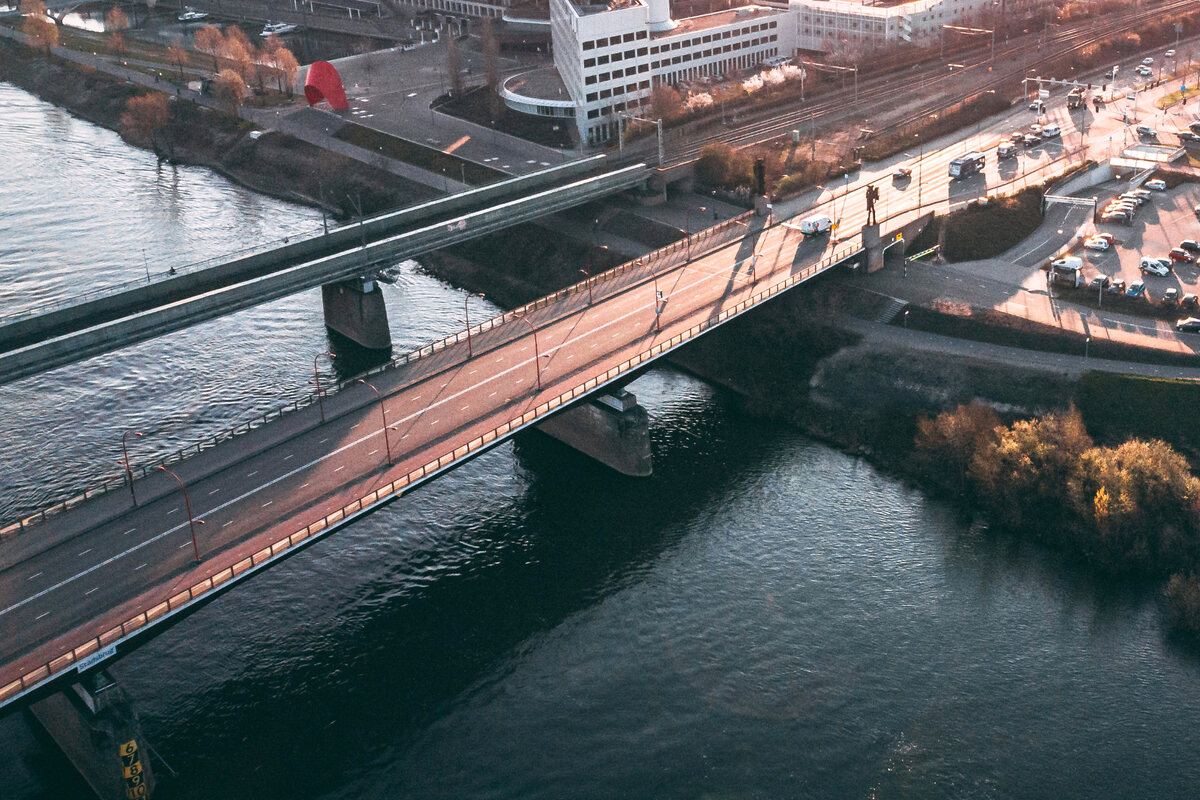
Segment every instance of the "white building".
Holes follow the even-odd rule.
[[[612,0],[603,4],[581,5],[569,0],[551,0],[551,28],[557,82],[544,76],[518,76],[506,82],[502,95],[510,107],[528,113],[562,117],[572,116],[581,141],[592,145],[617,136],[618,116],[626,112],[638,113],[656,86],[724,74],[759,66],[765,59],[793,53],[794,28],[789,11],[753,5],[676,21],[669,17],[669,0]]]
[[[843,42],[867,49],[890,44],[909,43],[926,44],[937,41],[941,25],[955,24],[965,15],[972,15],[998,7],[999,0],[921,0],[888,7],[871,6],[845,0],[789,0],[789,7],[796,17],[796,48],[822,52],[830,50],[832,42]]]

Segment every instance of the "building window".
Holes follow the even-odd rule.
[[[593,119],[598,118],[600,113],[599,109],[590,109],[587,114],[588,119]]]
[[[640,73],[647,72],[649,68],[649,64],[643,63],[637,66],[637,71]]]
[[[634,41],[635,34],[631,32],[632,33],[626,33],[623,37],[623,41],[627,43]]]
[[[594,75],[588,75],[585,79],[585,84],[590,85],[597,83],[597,77]]]
[[[598,78],[600,82],[604,82],[609,80],[611,76],[610,73],[601,73]]]
[[[584,68],[590,68],[596,65],[596,58],[589,58],[584,60],[583,64]]]
[[[648,55],[647,47],[641,47],[643,48],[638,48],[637,52],[637,56],[644,57]]]
[[[585,41],[582,45],[582,50],[590,50],[595,48],[596,42],[594,41]]]
[[[631,49],[624,52],[624,58],[631,59],[635,57],[636,51]]]
[[[608,64],[610,59],[608,55],[602,55],[597,58],[597,64],[600,65]]]
[[[612,96],[612,91],[609,89],[604,89],[599,92],[599,98],[604,99],[608,98]]]
[[[594,92],[586,94],[586,102],[595,102],[598,98],[598,93]]]

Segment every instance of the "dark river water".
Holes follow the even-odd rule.
[[[622,479],[548,441],[528,436],[490,453],[231,591],[114,665],[112,671],[133,697],[149,739],[178,777],[157,763],[163,798],[447,798],[714,798],[1193,798],[1200,795],[1200,657],[1164,634],[1155,587],[1100,579],[1035,548],[994,535],[865,462],[743,413],[736,400],[686,375],[659,369],[632,386],[651,414],[655,475],[645,480]],[[0,147],[8,165],[0,190],[0,314],[167,267],[314,229],[320,215],[247,192],[202,170],[162,167],[116,138],[0,83]],[[114,474],[123,429],[143,430],[134,460],[197,440],[306,390],[315,354],[328,348],[317,292],[310,292],[0,389],[0,516],[6,519],[67,495],[92,476]],[[87,790],[19,712],[0,717],[0,798],[86,798]],[[404,349],[459,328],[463,294],[405,263],[387,296],[395,341]]]

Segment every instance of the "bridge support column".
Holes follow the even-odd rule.
[[[149,760],[149,750],[128,696],[106,671],[100,670],[83,677],[63,690],[30,705],[31,714],[54,740],[91,788],[101,800],[122,800],[151,797],[155,783]]]
[[[356,279],[322,286],[322,294],[325,323],[328,328],[367,348],[382,350],[390,349],[391,341],[386,309],[381,291],[376,280]]]
[[[865,253],[865,266],[868,273],[875,272],[884,266],[884,243],[881,239],[878,224],[874,225],[864,225],[862,229],[862,236]]]
[[[537,426],[540,431],[589,456],[621,474],[637,477],[649,476],[653,471],[649,437],[648,415],[645,409],[637,403],[636,396],[623,389],[580,404],[555,415]]]

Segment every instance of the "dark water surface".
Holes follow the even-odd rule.
[[[225,595],[115,665],[113,672],[134,698],[150,740],[181,777],[163,782],[163,798],[885,798],[1191,798],[1200,793],[1200,658],[1164,636],[1154,588],[1097,579],[1034,548],[995,537],[864,462],[742,413],[734,401],[692,378],[661,369],[632,386],[651,414],[656,474],[640,481],[619,478],[548,441],[531,436],[497,449]],[[136,279],[143,247],[152,263],[202,259],[311,228],[315,213],[254,195],[200,170],[160,168],[145,154],[14,89],[0,84],[0,142],[12,170],[0,187],[0,314],[97,283]],[[307,389],[313,355],[327,348],[317,293],[309,292],[0,390],[0,515],[6,519],[61,497],[92,475],[113,473],[122,429],[144,429],[141,457],[201,438]],[[0,719],[0,798],[85,798],[86,791],[18,713]],[[463,295],[406,264],[387,298],[396,342],[413,346],[459,327]]]

